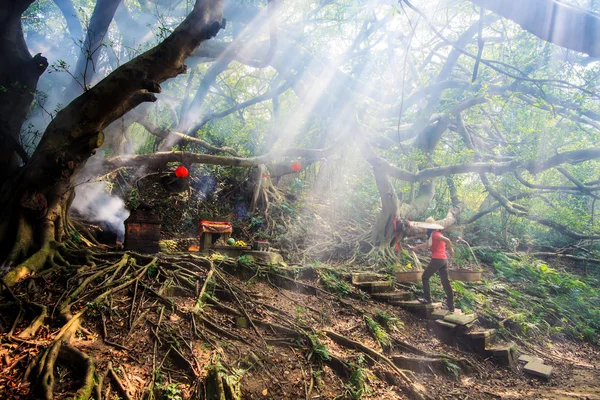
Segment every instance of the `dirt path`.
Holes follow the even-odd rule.
[[[574,367],[572,371],[567,375],[559,387],[553,387],[513,390],[508,390],[503,392],[497,391],[496,393],[503,399],[540,399],[563,400],[583,399],[586,400],[600,400],[600,370],[578,367]]]

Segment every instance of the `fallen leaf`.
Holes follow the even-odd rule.
[[[268,389],[265,389],[262,391],[262,395],[265,396],[268,394]]]

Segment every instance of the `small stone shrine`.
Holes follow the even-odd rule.
[[[200,251],[204,251],[209,250],[216,241],[221,237],[225,240],[229,238],[232,234],[233,230],[232,226],[230,222],[201,220],[199,224],[198,233],[200,240]]]

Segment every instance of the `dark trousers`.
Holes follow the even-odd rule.
[[[442,284],[446,294],[447,304],[449,310],[454,310],[454,303],[453,292],[449,281],[447,269],[447,260],[443,259],[432,259],[422,276],[422,280],[424,293],[424,297],[427,301],[431,302],[431,297],[429,280],[433,274],[437,271],[440,275]]]

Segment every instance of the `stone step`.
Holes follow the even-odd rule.
[[[360,289],[369,293],[378,293],[391,292],[394,290],[394,286],[393,282],[389,281],[374,281],[372,282],[363,282],[355,285],[360,288]]]
[[[497,337],[495,329],[477,329],[479,330],[470,331],[464,334],[457,336],[457,342],[459,349],[473,353],[475,353],[485,357],[489,348],[496,343]]]
[[[445,321],[453,323],[457,325],[464,326],[468,326],[472,324],[478,319],[477,315],[473,313],[474,314],[464,314],[452,313],[448,313],[444,318]]]
[[[534,362],[536,361],[542,363],[543,363],[543,359],[538,357],[525,354],[523,354],[519,356],[518,361],[526,363]]]
[[[486,348],[486,355],[492,357],[499,364],[511,367],[515,367],[518,354],[518,350],[516,344],[512,343],[503,343]]]
[[[457,336],[456,332],[457,328],[457,325],[443,320],[444,319],[438,319],[436,320],[429,320],[427,324],[428,329],[432,331],[435,335],[441,342],[451,346],[457,346]]]
[[[370,272],[362,272],[360,273],[352,273],[351,278],[351,280],[352,284],[357,285],[363,283],[370,282],[381,281],[385,279],[385,276],[383,275]]]
[[[394,305],[397,305],[408,311],[413,313],[423,318],[427,318],[433,311],[442,307],[442,303],[431,303],[423,304],[416,300],[410,300],[408,301],[399,301],[394,303]]]
[[[393,291],[395,292],[373,293],[371,296],[372,298],[377,300],[391,302],[389,303],[396,304],[402,301],[411,300],[413,296],[412,292],[402,291]]]
[[[428,317],[428,319],[433,320],[437,320],[441,319],[443,320],[445,316],[449,314],[450,313],[449,310],[441,309],[435,309]]]
[[[549,378],[552,372],[552,367],[544,364],[537,360],[535,360],[528,363],[524,366],[524,372],[529,374],[547,379]]]

